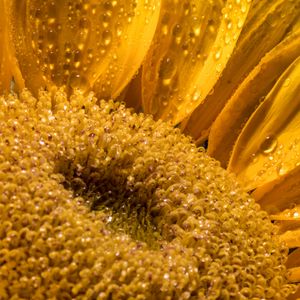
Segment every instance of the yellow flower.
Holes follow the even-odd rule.
[[[15,83],[15,92],[27,87],[36,97],[41,88],[46,88],[54,94],[64,85],[68,94],[81,93],[86,96],[92,89],[99,99],[122,100],[129,106],[153,115],[155,119],[161,119],[169,122],[194,139],[198,145],[208,142],[207,153],[221,162],[221,166],[236,174],[240,182],[279,226],[280,239],[291,249],[287,264],[290,282],[300,281],[300,187],[300,68],[300,2],[283,0],[236,0],[220,1],[138,0],[83,1],[0,0],[0,10],[6,12],[0,22],[0,93],[6,93],[11,90],[12,77]]]

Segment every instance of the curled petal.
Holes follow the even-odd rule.
[[[265,99],[252,115],[241,132],[234,147],[232,155],[229,162],[228,169],[236,173],[239,180],[245,185],[248,190],[251,190],[277,178],[285,174],[293,169],[299,164],[300,146],[299,133],[300,135],[300,101],[299,97],[300,89],[300,57],[295,60],[283,74]]]
[[[271,89],[278,78],[285,70],[300,54],[300,28],[295,28],[288,36],[269,52],[266,54],[260,62],[251,72],[238,88],[216,119],[211,128],[209,136],[209,144],[208,151],[209,155],[220,161],[223,167],[227,166],[233,146],[243,127],[249,118]]]
[[[249,15],[244,26],[236,47],[225,68],[220,79],[216,84],[210,94],[205,99],[202,104],[196,109],[188,120],[184,124],[183,128],[186,133],[194,137],[196,141],[200,142],[206,139],[212,124],[234,92],[249,73],[259,62],[263,56],[281,41],[285,36],[289,29],[299,17],[300,9],[300,1],[295,1],[277,0],[273,1],[265,0],[255,0],[250,10]]]
[[[72,1],[62,0],[51,1],[33,0],[14,0],[11,5],[12,35],[21,70],[27,87],[36,93],[42,85],[49,87],[66,85],[70,90],[79,89],[84,92],[97,85],[97,94],[101,97],[116,97],[126,85],[139,67],[151,42],[152,37],[155,31],[160,9],[160,1],[133,0],[127,1],[99,1],[91,0],[83,2],[79,0]]]
[[[235,46],[248,12],[250,1],[245,0],[239,1],[186,1],[164,0],[162,6],[160,20],[152,45],[144,63],[142,84],[143,104],[144,110],[158,118],[169,120],[174,124],[179,123],[199,105],[208,94],[220,76]]]

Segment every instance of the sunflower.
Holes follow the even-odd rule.
[[[175,157],[180,162],[187,153],[196,151],[179,131],[190,137],[215,160],[209,160],[209,167],[217,160],[221,166],[234,174],[247,193],[235,197],[248,205],[250,194],[278,227],[278,239],[290,248],[287,264],[289,283],[300,282],[300,172],[299,103],[300,82],[300,1],[272,0],[220,0],[198,1],[158,0],[78,0],[74,1],[0,0],[0,6],[3,16],[0,20],[0,91],[3,95],[1,121],[24,114],[23,119],[32,117],[35,130],[46,138],[36,140],[36,136],[24,131],[26,157],[30,157],[37,144],[44,146],[47,135],[50,161],[59,160],[53,168],[64,177],[47,179],[48,188],[54,193],[45,196],[44,212],[52,212],[54,195],[64,203],[64,209],[48,222],[69,223],[65,230],[75,241],[80,234],[86,242],[91,257],[77,255],[77,264],[82,263],[84,257],[86,268],[82,268],[80,275],[82,282],[72,287],[73,297],[90,284],[96,271],[91,261],[107,247],[120,256],[120,262],[136,264],[137,258],[153,271],[162,267],[162,298],[173,299],[167,292],[173,282],[183,284],[184,279],[166,271],[152,252],[136,243],[132,261],[127,255],[132,251],[131,241],[123,240],[116,234],[113,240],[98,240],[104,245],[92,254],[90,238],[97,230],[107,230],[99,220],[104,218],[102,204],[86,195],[87,182],[99,185],[99,171],[92,170],[94,165],[101,169],[112,168],[106,158],[119,161],[120,172],[110,177],[102,174],[106,185],[122,185],[126,174],[128,188],[136,196],[109,195],[103,190],[88,190],[111,204],[112,198],[129,197],[147,198],[155,183],[160,187],[166,184],[156,178],[141,179],[142,185],[135,178],[152,172],[158,161],[166,158],[174,170],[187,180],[186,171],[195,180],[202,171],[198,165],[194,172],[187,159],[181,171],[168,160]],[[130,225],[126,230],[153,248],[162,239],[171,239],[171,235],[188,239],[180,227],[161,236],[153,235],[152,226],[160,228],[164,234],[162,215],[166,223],[194,217],[176,207],[176,215],[171,210],[182,192],[173,180],[174,203],[151,207],[157,214],[157,223],[141,226],[133,231]],[[210,274],[205,280],[205,286],[211,290],[210,299],[255,299],[250,288],[244,288],[237,297],[234,291],[217,291],[219,282]],[[62,183],[100,211],[100,216],[74,210],[70,204],[70,194],[61,188]],[[124,215],[132,214],[133,224],[149,221],[146,209],[139,207],[132,211],[132,202],[128,206],[113,208],[118,211],[117,221],[125,227]],[[185,268],[195,257],[187,252],[178,257],[177,244],[168,243],[164,255],[171,255],[175,268]],[[113,127],[114,131],[108,140],[101,140],[107,155],[102,163],[93,147],[86,149],[87,142],[109,134]],[[271,289],[282,285],[283,278],[276,275],[266,295],[267,299],[279,299],[289,293],[275,294]],[[234,184],[221,182],[226,177],[219,170],[210,180],[228,192]],[[120,104],[113,103],[110,99],[122,102],[136,111],[151,114],[157,123],[130,113]],[[129,137],[135,128],[140,129],[137,150],[122,151],[132,142]],[[134,176],[130,165],[133,155],[147,162],[147,171],[138,163]],[[68,146],[59,159],[62,145],[56,134],[64,138],[64,130],[71,133],[63,142]],[[57,269],[50,274],[46,273],[44,280],[62,280]],[[122,299],[122,294],[115,294],[113,285],[112,290],[99,298]],[[264,239],[264,247],[272,249],[272,253],[283,252],[279,242],[276,249]],[[180,299],[194,299],[196,292],[185,290]],[[8,289],[4,280],[0,285],[0,295],[6,299]],[[42,179],[53,165],[47,163],[39,174]],[[131,294],[144,287],[141,281],[129,289]],[[266,218],[252,202],[251,213],[256,212],[262,220]],[[271,235],[273,229],[265,228],[266,224],[260,220],[259,234],[263,229]],[[203,159],[192,153],[190,159],[202,165]],[[9,153],[15,149],[3,143],[8,158],[13,160]],[[139,275],[144,280],[150,273],[140,267]],[[267,267],[272,258],[266,256],[259,264]],[[198,203],[193,197],[198,209],[208,208],[210,204]],[[52,251],[53,261],[63,261],[56,251]],[[77,166],[91,160],[86,171]],[[113,278],[108,277],[100,283],[93,283],[101,290],[101,285]],[[125,248],[119,253],[115,247],[123,243]],[[39,189],[40,185],[31,178],[33,188]],[[89,130],[81,129],[79,119],[86,125]],[[238,207],[231,206],[232,211],[242,214]],[[288,299],[297,299],[300,295],[298,291]],[[5,128],[7,135],[13,136],[14,131]],[[150,230],[145,239],[142,231],[146,228]],[[100,129],[91,131],[96,126],[104,127],[104,134]],[[213,246],[217,244],[215,235],[210,241]],[[15,265],[10,261],[11,278]],[[177,128],[165,127],[161,120]],[[91,291],[85,299],[95,299]],[[24,235],[30,242],[30,233],[24,231]],[[79,231],[71,230],[83,222]],[[52,257],[48,260],[33,263],[48,264]],[[29,282],[21,276],[24,287]],[[40,286],[39,278],[35,278],[36,287]],[[65,251],[66,261],[72,253]],[[0,263],[5,252],[0,250]],[[51,295],[55,294],[55,287],[51,286]],[[47,119],[44,127],[37,125]],[[187,189],[192,196],[198,193]],[[252,279],[247,280],[266,280],[259,277]],[[42,162],[43,158],[37,156],[36,160]],[[40,115],[35,112],[36,106],[40,111]],[[215,227],[212,221],[207,227]],[[94,99],[107,100],[99,103]],[[184,223],[188,227],[197,225]],[[48,112],[54,107],[53,115]],[[82,233],[90,230],[91,235]]]

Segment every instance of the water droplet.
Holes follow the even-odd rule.
[[[220,48],[218,49],[217,49],[214,56],[215,60],[219,60],[221,56],[222,52],[222,49]]]
[[[237,25],[238,29],[241,29],[243,25],[243,19],[239,19]]]
[[[222,65],[221,64],[217,64],[216,67],[216,72],[219,73],[222,71]]]
[[[201,94],[199,90],[195,90],[195,91],[192,95],[192,100],[194,101],[198,101],[200,98]]]
[[[120,37],[122,34],[123,30],[121,25],[117,25],[116,27],[116,31],[117,37]]]
[[[227,24],[227,29],[230,30],[232,29],[232,22],[229,20]]]
[[[282,164],[279,164],[276,170],[277,170],[278,175],[282,176],[288,172],[286,171],[288,171],[286,167],[281,163]]]
[[[290,78],[288,78],[284,81],[283,86],[284,87],[288,87],[290,84]]]
[[[178,24],[176,24],[173,29],[173,35],[175,39],[175,42],[178,46],[181,42],[182,37],[181,35],[182,29],[180,25]]]
[[[88,87],[89,84],[87,78],[84,76],[78,73],[72,73],[70,77],[70,84],[71,88],[75,89],[79,89],[84,90]]]
[[[247,9],[247,7],[244,3],[241,7],[241,11],[242,13],[246,13]]]
[[[169,31],[169,29],[168,25],[162,25],[161,30],[163,35],[167,35]]]
[[[268,135],[263,142],[260,147],[261,151],[265,154],[269,154],[273,152],[276,148],[278,143],[276,138],[272,135]]]
[[[231,42],[231,38],[229,34],[227,32],[225,35],[225,44],[227,45]]]
[[[159,72],[159,76],[162,80],[164,85],[169,85],[170,83],[170,82],[176,73],[176,65],[171,57],[165,57],[161,62]]]
[[[200,35],[201,31],[201,27],[199,21],[197,17],[194,17],[192,21],[193,22],[192,27],[193,33],[195,37],[198,37]]]
[[[53,29],[49,29],[47,34],[47,38],[50,43],[51,43],[55,42],[56,38],[56,33]]]
[[[169,101],[166,100],[162,101],[163,106],[165,106],[165,108],[168,104],[168,102]]]
[[[212,88],[208,94],[209,96],[213,94],[214,92],[214,88]]]
[[[112,40],[112,36],[110,31],[109,30],[105,30],[102,34],[103,44],[106,46],[110,45],[110,44]]]

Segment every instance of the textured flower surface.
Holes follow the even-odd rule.
[[[0,0],[0,6],[3,16],[0,20],[0,90],[1,94],[0,129],[1,214],[0,239],[0,299],[283,299],[295,289],[290,283],[300,282],[300,126],[300,0],[234,0],[188,1],[166,0],[59,0]],[[136,115],[112,99],[154,117]],[[193,145],[188,135],[199,145],[204,144],[207,153]],[[284,244],[290,248],[287,262]],[[252,196],[265,212],[260,211]],[[297,292],[288,299],[297,299]]]

